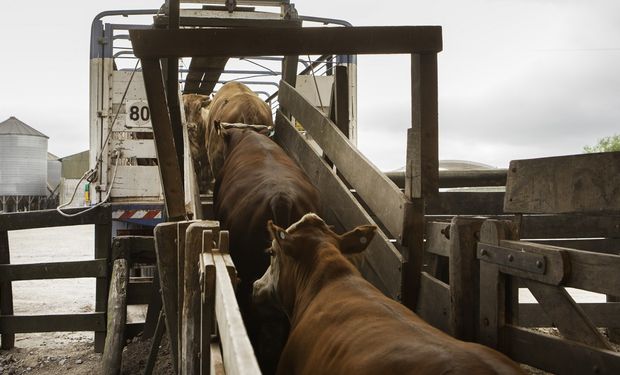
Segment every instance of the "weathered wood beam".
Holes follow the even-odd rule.
[[[288,28],[285,33],[279,28],[208,29],[194,30],[131,30],[130,33],[135,55],[140,58],[176,57],[199,56],[203,57],[216,56],[304,55],[309,54],[379,54],[436,53],[442,50],[442,31],[440,26],[389,26],[387,27],[358,27],[336,28],[313,27],[305,28]],[[198,50],[195,46],[206,46]]]

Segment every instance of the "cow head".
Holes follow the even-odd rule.
[[[268,227],[272,240],[272,246],[267,250],[271,257],[271,264],[261,279],[255,281],[253,289],[253,302],[259,306],[264,305],[276,305],[291,317],[299,289],[318,266],[332,261],[337,262],[345,268],[352,267],[342,256],[360,253],[364,251],[374,236],[376,227],[369,225],[360,226],[342,235],[336,234],[317,214],[309,213],[296,223],[285,229],[281,228],[269,221]]]

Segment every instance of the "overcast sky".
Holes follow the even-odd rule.
[[[439,25],[443,27],[443,51],[439,55],[439,97],[440,159],[465,159],[505,168],[511,159],[580,153],[584,145],[594,144],[599,138],[620,132],[620,1],[521,0],[420,1],[400,0],[385,2],[341,0],[299,0],[294,2],[300,14],[344,19],[356,25]],[[0,19],[0,121],[15,116],[49,136],[49,152],[63,156],[88,149],[88,72],[90,23],[97,13],[104,10],[158,8],[161,1],[39,1],[4,1]],[[404,56],[376,57],[359,57],[358,73],[359,91],[359,145],[363,152],[383,170],[395,169],[404,165],[406,128],[410,126],[409,58]]]

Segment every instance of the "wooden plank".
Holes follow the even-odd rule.
[[[596,328],[594,324],[589,320],[585,313],[575,302],[564,288],[545,284],[536,281],[524,279],[523,281],[527,287],[532,293],[548,316],[553,320],[554,324],[559,330],[563,336],[571,340],[595,347],[609,350],[613,350],[609,343]]]
[[[155,246],[157,257],[158,272],[159,274],[162,300],[166,326],[170,343],[173,363],[173,368],[178,369],[178,318],[177,297],[178,291],[177,282],[177,267],[178,257],[176,241],[177,241],[177,223],[163,223],[156,226],[154,231],[155,235]]]
[[[227,374],[233,375],[250,374],[261,374],[260,370],[244,325],[241,316],[237,302],[235,298],[235,293],[223,258],[219,253],[214,253],[214,260],[216,271],[215,306],[216,317],[222,346],[224,366]]]
[[[276,140],[287,152],[305,171],[320,191],[326,193],[322,196],[324,209],[323,216],[333,218],[335,224],[347,229],[351,229],[361,224],[374,224],[374,220],[370,217],[352,195],[349,190],[339,179],[326,163],[298,132],[290,122],[278,111],[276,119]],[[402,269],[404,261],[402,256],[381,230],[379,231],[364,253],[363,261],[369,263],[371,269],[377,272],[376,278],[382,282],[374,285],[391,298],[398,300],[402,299]]]
[[[80,261],[60,262],[48,263],[0,265],[0,282],[24,280],[38,280],[47,279],[70,278],[101,277],[106,277],[108,273],[107,266],[107,259],[96,259],[94,260]]]
[[[505,211],[516,213],[617,213],[620,209],[620,195],[617,190],[620,185],[620,152],[597,153],[511,161],[508,173],[505,203]]]
[[[430,215],[499,215],[503,214],[503,206],[504,192],[483,192],[461,191],[451,191],[449,192],[441,192],[437,195],[426,200],[427,201],[426,212]]]
[[[338,65],[333,69],[335,69],[332,100],[332,109],[334,112],[333,122],[346,138],[350,138],[349,117],[349,80],[347,67],[342,65]]]
[[[418,302],[418,296],[420,289],[420,281],[424,258],[424,238],[425,216],[425,209],[424,198],[409,198],[404,206],[403,227],[403,234],[400,242],[404,248],[403,250],[406,255],[407,262],[403,266],[403,296],[402,300],[404,305],[413,310]]]
[[[211,221],[194,222],[187,228],[185,242],[184,277],[184,294],[182,311],[181,358],[181,373],[186,374],[198,374],[200,371],[200,345],[201,329],[200,320],[201,298],[200,293],[199,270],[200,255],[203,248],[203,230],[213,235],[213,231],[219,229],[219,223]],[[212,242],[207,233],[206,241]]]
[[[616,296],[620,296],[620,263],[620,256],[607,254],[602,254],[570,249],[566,249],[569,258],[571,271],[565,281],[565,285],[576,288]]]
[[[507,169],[485,169],[483,170],[439,170],[439,188],[479,187],[496,186],[506,186]],[[385,173],[387,177],[395,183],[399,188],[404,189],[405,185],[405,171],[392,171]]]
[[[132,282],[130,281],[127,288],[127,305],[134,305],[149,304],[151,301],[151,297],[152,291],[154,287],[152,282]]]
[[[289,56],[285,56],[282,62],[282,79],[288,83],[293,87],[296,87],[297,71],[299,60],[299,55],[291,55]]]
[[[107,212],[108,218],[107,222],[95,224],[95,236],[94,240],[95,244],[94,255],[94,259],[108,259],[108,267],[110,267],[111,255],[111,243],[112,233],[111,212],[108,207]],[[106,276],[110,274],[109,271],[105,276],[96,278],[95,303],[95,312],[104,313],[107,311],[107,306],[109,282],[109,278]],[[95,348],[95,352],[99,353],[103,352],[105,343],[106,331],[105,325],[102,331],[96,331],[94,344]]]
[[[497,349],[499,342],[499,331],[506,323],[507,314],[506,307],[506,284],[505,277],[501,276],[497,265],[486,262],[480,262],[480,298],[479,325],[478,341],[483,344]],[[515,237],[506,221],[492,220],[486,220],[482,225],[480,232],[480,242],[487,244],[498,246],[502,240]]]
[[[425,251],[434,254],[446,257],[450,257],[451,248],[450,232],[451,224],[444,222],[427,222],[425,232],[426,241],[425,242]]]
[[[108,374],[120,374],[122,357],[122,353],[124,346],[124,333],[127,315],[127,296],[128,274],[128,263],[126,259],[118,259],[114,261],[108,301],[107,322],[107,334],[105,342],[105,347],[102,358],[102,365],[103,373]]]
[[[388,230],[393,238],[402,239],[405,198],[396,185],[392,182],[362,154],[355,147],[338,128],[335,124],[326,117],[320,110],[313,106],[295,89],[285,82],[281,82],[279,97],[281,109],[294,116],[318,144],[327,156],[335,165],[340,173]]]
[[[539,243],[546,245],[564,247],[593,252],[611,254],[616,255],[620,255],[620,238],[602,238],[598,239],[546,239],[532,240],[531,242]]]
[[[160,63],[155,59],[143,59],[141,60],[147,96],[151,115],[161,181],[168,218],[172,221],[177,221],[185,217],[183,185],[179,161],[176,154],[170,115],[168,114]]]
[[[504,273],[553,285],[558,285],[563,284],[573,271],[567,253],[569,249],[521,241],[502,240],[499,246],[513,251],[530,253],[540,255],[544,257],[545,262],[543,267],[544,273],[541,274],[539,270],[532,272],[526,270],[500,265],[500,270]],[[479,253],[479,258],[486,261],[493,261],[487,256],[483,256]],[[533,258],[530,263],[538,262],[536,258]],[[535,264],[529,266],[536,268]]]
[[[128,236],[115,236],[113,242],[112,258],[116,259],[120,257],[127,258],[132,263],[144,263],[155,264],[156,260],[154,238],[153,236],[141,236],[132,235]]]
[[[73,217],[66,217],[61,215],[55,210],[45,210],[14,213],[6,213],[0,214],[0,230],[4,230],[8,231],[26,229],[90,224],[105,224],[111,222],[111,212],[110,205],[103,205],[95,209]],[[72,214],[85,210],[82,208],[64,209],[66,213]]]
[[[207,241],[212,240],[212,232],[210,236],[206,230],[203,234],[203,251],[200,257],[201,304],[200,305],[200,325],[201,329],[200,342],[200,351],[201,355],[200,362],[200,372],[204,375],[208,374],[213,365],[210,353],[212,348],[211,335],[214,331],[214,325],[215,319],[214,315],[215,297],[215,267],[213,259],[211,244]]]
[[[585,314],[592,322],[597,327],[616,328],[620,328],[620,304],[619,302],[610,302],[606,303],[582,303],[578,304]],[[519,325],[525,327],[553,327],[554,323],[552,319],[546,315],[541,306],[535,303],[519,304]]]
[[[193,223],[189,221],[182,221],[177,223],[176,243],[177,261],[176,267],[177,269],[177,301],[176,301],[178,312],[177,319],[178,341],[177,353],[179,360],[177,372],[181,374],[181,367],[183,366],[182,357],[182,347],[184,330],[183,329],[183,315],[182,313],[184,301],[185,285],[185,268],[186,244],[186,240],[187,228]]]
[[[520,239],[572,238],[584,238],[611,237],[620,238],[620,215],[523,215],[520,233]]]
[[[442,47],[441,26],[390,26],[388,27],[359,27],[331,28],[323,27],[289,28],[284,33],[278,28],[207,29],[193,30],[130,30],[130,35],[135,55],[141,59],[173,56],[180,57],[241,56],[331,54],[357,54],[434,53],[441,51]],[[196,46],[206,46],[198,50]]]
[[[222,357],[222,353],[220,345],[216,342],[212,342],[210,348],[211,348],[210,353],[210,366],[209,373],[212,375],[225,375],[226,373],[224,366],[224,362]]]
[[[438,94],[437,71],[437,54],[411,54],[411,60],[412,124],[407,133],[407,154],[405,174],[405,195],[409,198],[429,198],[437,195],[439,183],[438,140]]]
[[[0,282],[0,315],[13,315],[13,305],[12,286],[11,282]],[[10,257],[8,231],[6,230],[0,230],[0,264],[10,264]],[[6,333],[0,330],[0,349],[8,350],[14,347],[15,336],[12,334]]]
[[[422,272],[420,282],[420,288],[419,297],[415,312],[424,320],[435,327],[447,333],[450,333],[450,309],[450,286],[424,272]]]
[[[462,340],[475,341],[478,323],[479,295],[480,282],[479,277],[479,264],[476,254],[476,246],[484,219],[454,217],[449,228],[450,246],[449,269],[450,291],[450,334]]]
[[[568,340],[532,332],[515,326],[507,325],[502,329],[503,343],[501,350],[515,361],[527,364],[543,370],[558,374],[620,374],[620,354],[613,352],[594,348]]]
[[[0,316],[0,333],[5,334],[51,332],[66,332],[89,331],[100,331],[105,332],[106,322],[105,313],[97,313],[69,314],[37,315]]]

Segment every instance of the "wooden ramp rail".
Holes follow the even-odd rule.
[[[103,352],[106,333],[106,323],[105,316],[107,307],[111,242],[111,210],[108,204],[74,217],[64,217],[55,210],[48,210],[20,213],[0,214],[0,347],[5,350],[14,347],[14,333],[73,331],[95,331],[95,352]],[[35,264],[10,264],[10,257],[8,232],[14,230],[80,225],[95,224],[94,260]],[[25,280],[69,278],[96,277],[95,313],[23,316],[13,315],[12,281]],[[71,209],[66,212],[73,214],[83,209]]]
[[[193,343],[200,345],[200,374],[257,374],[261,373],[243,322],[235,296],[236,272],[234,265],[228,251],[227,231],[220,232],[219,249],[215,248],[211,245],[213,236],[212,231],[203,231],[203,251],[200,258],[201,303],[201,338],[199,343]]]

